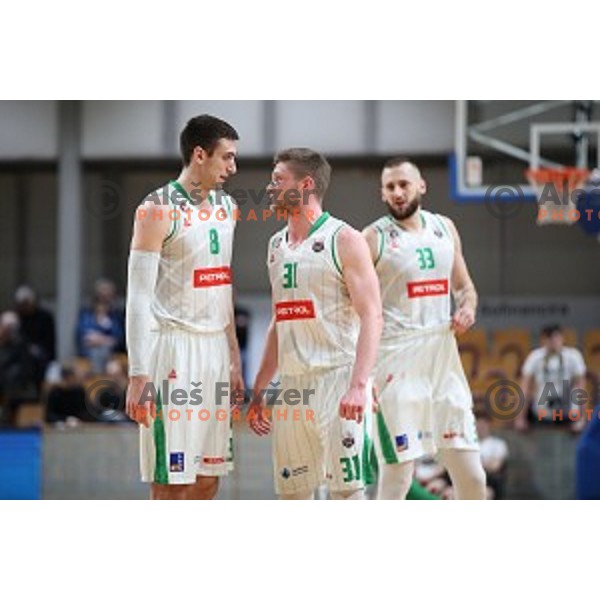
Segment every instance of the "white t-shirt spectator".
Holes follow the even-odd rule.
[[[567,405],[567,398],[563,398],[563,391],[566,384],[567,390],[567,397],[570,393],[573,378],[585,376],[586,368],[582,354],[575,348],[563,347],[559,353],[549,353],[546,348],[538,348],[531,352],[525,361],[522,371],[524,376],[533,376],[535,384],[533,411],[537,419],[541,408],[547,412],[541,419],[553,421],[552,412],[554,408],[561,408],[567,412],[570,408],[580,408],[575,404]],[[556,402],[552,402],[552,397],[556,397]],[[544,401],[540,403],[543,394]]]

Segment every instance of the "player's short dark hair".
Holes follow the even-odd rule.
[[[194,149],[199,146],[205,150],[211,157],[220,139],[238,140],[239,136],[236,130],[227,122],[211,115],[203,114],[189,120],[180,135],[180,147],[181,155],[184,165],[189,165]]]
[[[274,164],[281,162],[288,165],[297,178],[301,178],[309,176],[314,180],[315,186],[315,194],[322,199],[327,191],[330,182],[331,174],[331,166],[323,155],[313,150],[306,148],[288,148],[277,153],[274,159]]]
[[[383,166],[383,169],[396,167],[407,163],[411,165],[419,172],[419,169],[415,162],[410,158],[406,156],[400,155],[387,159]]]
[[[541,336],[544,338],[548,338],[552,336],[556,333],[562,333],[562,329],[560,325],[556,324],[551,324],[553,325],[548,325],[543,327],[541,331]]]

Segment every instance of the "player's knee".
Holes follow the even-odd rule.
[[[314,490],[305,490],[303,491],[287,494],[280,494],[279,496],[280,500],[314,500]]]
[[[363,488],[356,490],[334,491],[330,491],[330,496],[332,500],[366,500],[365,491]]]
[[[186,498],[186,492],[190,485],[176,484],[152,484],[151,489],[151,500],[182,500]]]
[[[461,475],[460,482],[456,482],[455,487],[457,492],[457,499],[461,499],[482,500],[486,498],[486,475],[482,466],[478,464],[478,467],[470,469]]]
[[[196,482],[192,487],[194,488],[192,492],[194,499],[210,500],[214,498],[218,492],[219,482],[219,477],[214,477],[198,476]]]
[[[378,499],[383,500],[400,500],[405,499],[413,480],[414,464],[413,460],[405,463],[388,465],[389,464],[382,465],[380,471],[380,478],[378,494]]]

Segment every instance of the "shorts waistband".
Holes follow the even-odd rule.
[[[441,334],[450,333],[452,331],[450,322],[428,328],[416,329],[407,329],[387,338],[382,337],[381,342],[382,345],[387,345],[392,344],[398,341],[402,341],[413,338],[428,337]]]

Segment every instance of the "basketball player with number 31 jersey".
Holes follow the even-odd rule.
[[[459,356],[455,335],[466,331],[475,321],[477,295],[463,257],[459,236],[453,223],[447,218],[422,209],[421,202],[427,188],[418,168],[406,158],[396,158],[387,162],[382,173],[382,196],[390,214],[379,219],[364,230],[379,280],[383,307],[384,325],[375,374],[379,402],[375,430],[375,449],[380,464],[379,499],[404,499],[412,483],[414,460],[426,454],[433,455],[447,468],[459,499],[485,499],[485,475],[481,464],[472,408],[472,398]],[[451,294],[455,297],[456,311],[451,318]]]
[[[371,375],[382,325],[380,300],[377,280],[365,241],[357,231],[322,210],[322,199],[329,183],[330,167],[323,155],[308,149],[295,148],[280,152],[275,159],[272,181],[267,188],[275,208],[288,211],[288,225],[270,239],[267,260],[273,295],[273,316],[268,332],[265,350],[254,388],[252,429],[261,436],[271,430],[270,420],[263,418],[261,394],[278,370],[283,391],[302,400],[290,406],[273,407],[273,454],[276,491],[282,499],[312,499],[316,488],[326,483],[332,499],[364,499],[364,486],[370,482],[371,420]]]

